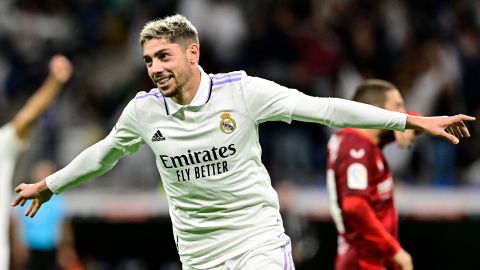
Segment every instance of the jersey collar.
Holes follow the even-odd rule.
[[[170,98],[164,98],[166,110],[167,115],[171,115],[174,114],[180,110],[184,110],[190,107],[196,107],[201,106],[205,104],[209,101],[211,95],[212,87],[212,82],[210,77],[205,73],[203,69],[199,66],[201,74],[201,79],[199,87],[195,95],[190,104],[184,105],[179,104],[175,102]]]

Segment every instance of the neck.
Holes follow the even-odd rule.
[[[172,96],[172,100],[179,104],[184,105],[190,104],[199,88],[201,80],[201,73],[200,69],[197,65],[192,68],[192,72],[190,80],[179,90],[178,94],[173,97]]]

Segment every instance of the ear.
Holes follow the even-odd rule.
[[[187,53],[190,64],[197,64],[199,61],[200,51],[199,44],[193,43],[192,44],[188,46]]]

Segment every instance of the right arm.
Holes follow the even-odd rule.
[[[119,159],[125,155],[124,152],[112,146],[110,137],[106,137],[105,139],[91,146],[85,150],[79,155],[69,164],[64,168],[34,184],[27,184],[23,183],[16,187],[15,192],[19,194],[12,203],[12,207],[19,204],[22,206],[31,198],[32,202],[29,207],[25,212],[26,216],[34,217],[41,205],[49,200],[53,194],[58,194],[68,188],[79,184],[92,178],[103,174],[112,169]]]
[[[104,139],[86,149],[64,168],[34,184],[27,184],[23,183],[16,187],[15,192],[19,194],[12,202],[12,206],[23,205],[31,198],[32,202],[24,214],[31,217],[35,216],[41,205],[49,200],[53,194],[58,194],[68,188],[75,186],[92,178],[103,174],[111,170],[120,158],[127,154],[132,154],[138,150],[143,141],[138,132],[136,112],[135,108],[136,104],[134,99],[126,107],[116,125],[109,135]]]
[[[408,270],[413,269],[412,257],[401,247],[399,242],[385,229],[364,197],[360,196],[351,195],[345,197],[343,200],[343,215],[348,216],[352,226],[365,237],[364,238],[375,246],[377,250],[379,250],[386,255],[386,257],[393,261],[403,270]]]

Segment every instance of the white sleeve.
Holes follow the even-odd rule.
[[[103,174],[112,169],[119,159],[126,155],[134,154],[144,142],[138,132],[139,128],[135,108],[135,98],[126,106],[115,126],[107,137],[101,141],[91,146],[78,155],[72,162],[62,169],[47,177],[46,182],[50,190],[56,194],[63,192],[64,190]]]
[[[51,175],[46,178],[46,182],[48,187],[53,193],[58,194],[69,188],[79,184],[95,177],[103,174],[111,170],[120,158],[124,156],[125,152],[113,146],[111,134],[104,139],[86,149],[70,162],[67,166]]]
[[[242,78],[242,86],[243,96],[249,112],[252,117],[257,124],[268,121],[282,121],[290,123],[292,119],[292,115],[296,97],[301,93],[298,90],[285,87],[271,81],[261,78],[248,76],[243,73],[244,78]]]
[[[405,131],[407,114],[386,110],[375,106],[348,100],[336,98],[326,98],[314,97],[299,93],[292,116],[294,120],[319,123],[324,124],[330,127],[336,127],[341,128],[345,127],[364,128],[372,128]]]

